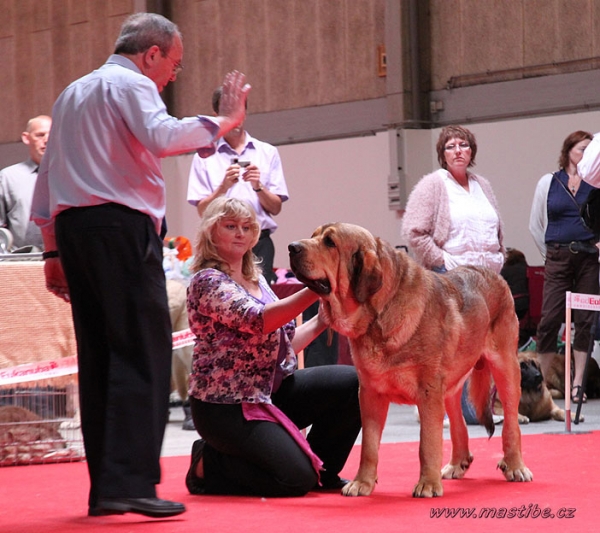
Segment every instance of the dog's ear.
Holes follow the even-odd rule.
[[[371,250],[365,251],[359,249],[352,257],[350,277],[350,282],[351,288],[357,301],[362,304],[371,296],[381,288],[383,279],[379,259],[375,251]]]

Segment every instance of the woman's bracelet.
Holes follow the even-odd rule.
[[[54,258],[58,258],[59,257],[59,253],[57,250],[53,250],[51,251],[46,251],[42,253],[42,259],[46,260],[47,259]]]

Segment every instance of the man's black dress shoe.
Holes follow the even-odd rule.
[[[100,516],[129,513],[134,513],[155,518],[161,518],[175,516],[185,512],[186,508],[183,504],[166,500],[155,498],[108,498],[104,499],[99,499],[95,507],[89,507],[88,516]]]

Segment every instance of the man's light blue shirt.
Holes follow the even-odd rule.
[[[74,207],[90,206],[113,202],[147,214],[153,219],[158,232],[165,214],[166,202],[165,184],[161,171],[160,158],[192,151],[213,144],[219,131],[219,123],[208,117],[190,117],[179,119],[170,116],[154,82],[142,73],[133,62],[124,56],[112,55],[103,66],[69,85],[58,98],[53,108],[53,124],[44,158],[40,167],[32,208],[32,217],[38,225],[45,226],[53,233],[54,218],[62,211]]]

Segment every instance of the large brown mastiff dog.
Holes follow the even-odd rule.
[[[498,465],[508,481],[530,481],[534,478],[522,459],[518,411],[521,375],[517,357],[518,325],[512,297],[506,281],[491,271],[476,267],[460,267],[442,276],[423,269],[404,252],[395,250],[390,245],[359,226],[337,223],[317,227],[312,237],[289,245],[291,267],[298,279],[321,295],[324,316],[332,328],[349,338],[353,360],[360,380],[360,401],[363,431],[360,465],[357,476],[341,490],[347,496],[370,495],[377,480],[378,449],[390,402],[417,405],[421,422],[420,445],[420,477],[413,491],[414,497],[433,497],[443,495],[442,478],[462,478],[473,459],[468,447],[468,434],[461,408],[461,391],[466,378],[471,376],[470,396],[479,418],[491,435],[494,430],[490,402],[490,384],[493,376],[504,407],[504,419],[502,439],[504,456]],[[449,415],[452,446],[451,461],[442,468],[443,420],[445,411]]]

